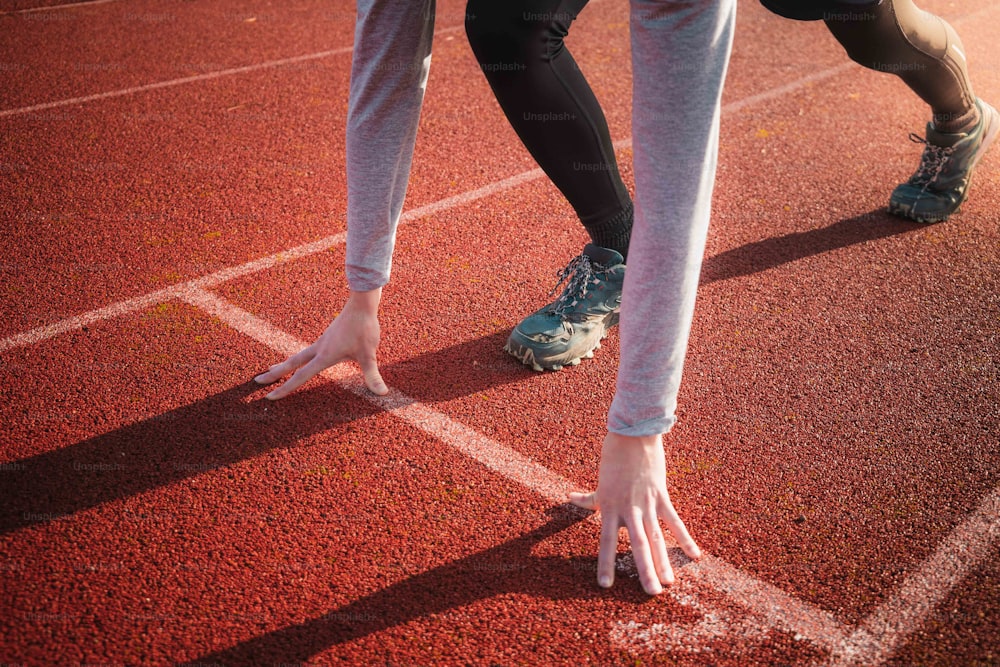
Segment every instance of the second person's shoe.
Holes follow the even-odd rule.
[[[978,124],[968,132],[958,133],[944,133],[937,131],[930,122],[926,130],[926,139],[911,133],[911,140],[925,145],[919,168],[907,182],[896,187],[890,198],[889,212],[922,223],[938,222],[947,219],[966,199],[973,170],[1000,132],[1000,113],[981,100],[976,101],[981,115]]]

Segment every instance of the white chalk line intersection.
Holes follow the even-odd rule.
[[[697,562],[688,561],[673,544],[671,557],[679,577],[674,587],[668,587],[666,593],[685,606],[698,608],[697,587],[701,583],[721,593],[748,612],[746,619],[733,619],[731,613],[702,608],[703,618],[697,625],[655,624],[649,627],[631,622],[614,623],[611,637],[621,645],[656,650],[697,650],[692,640],[714,641],[722,636],[738,636],[750,640],[761,639],[772,629],[784,630],[830,654],[830,665],[872,665],[884,663],[968,574],[987,560],[1000,536],[1000,486],[983,498],[975,511],[954,528],[916,572],[911,572],[900,588],[856,628],[850,628],[828,612],[758,579],[707,553]],[[357,373],[344,364],[324,371],[324,376],[488,468],[559,505],[578,486],[518,452],[393,389],[385,398],[369,393]],[[215,317],[238,332],[287,357],[304,348],[306,343],[203,288],[192,286],[176,292],[175,297]]]
[[[514,482],[524,486],[556,504],[564,504],[570,491],[579,490],[578,486],[520,453],[393,389],[387,396],[380,397],[368,392],[358,375],[346,363],[324,371],[323,375],[353,393]],[[706,554],[699,562],[688,561],[673,544],[672,560],[677,570],[679,581],[702,582],[721,592],[749,612],[753,623],[765,626],[757,631],[773,628],[785,629],[808,638],[827,652],[848,636],[848,629],[827,612],[793,597],[774,586],[755,579],[720,559]],[[192,287],[176,292],[176,297],[218,319],[235,330],[282,355],[288,356],[302,349],[306,344],[264,320],[204,289]],[[745,633],[755,629],[743,623]],[[595,514],[590,520],[599,522]]]

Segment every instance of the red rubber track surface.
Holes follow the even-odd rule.
[[[249,378],[321,333],[345,298],[343,138],[353,21],[353,4],[115,1],[84,3],[12,2],[0,17],[0,371],[0,664],[381,664],[980,665],[1000,662],[1000,338],[1000,157],[986,155],[962,210],[944,224],[917,226],[884,213],[888,193],[915,168],[926,109],[897,79],[851,65],[822,25],[781,21],[751,2],[742,3],[724,103],[720,171],[677,427],[666,437],[670,494],[708,558],[696,566],[674,552],[680,582],[657,599],[642,595],[622,537],[618,582],[608,591],[595,586],[598,522],[562,503],[565,488],[591,488],[619,354],[615,331],[593,359],[558,373],[532,374],[500,349],[512,325],[546,301],[556,273],[587,239],[567,204],[540,174],[499,111],[464,39],[464,3],[440,2],[432,70],[391,283],[383,294],[380,365],[394,396],[380,403],[358,387],[356,376],[318,378],[288,399],[270,404]],[[569,44],[603,102],[630,185],[628,26],[625,3],[595,0],[575,25]],[[1000,103],[1000,51],[993,34],[1000,12],[989,0],[926,1],[962,34],[978,95]]]

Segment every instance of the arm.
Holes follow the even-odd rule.
[[[347,123],[347,187],[348,191],[346,269],[351,292],[346,305],[315,343],[254,379],[261,384],[273,383],[294,370],[293,378],[266,396],[274,401],[285,396],[328,367],[351,359],[360,365],[369,390],[382,396],[388,391],[378,371],[376,356],[380,333],[378,310],[382,287],[388,282],[396,231],[403,206],[429,67],[433,32],[434,0],[389,1],[385,0],[358,0]]]
[[[594,494],[572,494],[573,503],[602,512],[602,531],[598,562],[599,585],[612,585],[619,527],[627,527],[640,580],[647,593],[658,594],[673,578],[659,521],[662,517],[686,554],[695,559],[701,554],[671,505],[666,486],[662,435],[672,428],[708,228],[719,132],[721,91],[730,53],[736,6],[735,0],[701,0],[674,4],[663,0],[632,0],[631,25],[633,73],[633,134],[636,212],[623,291],[620,319],[620,359],[615,396],[608,417],[609,432],[602,451],[598,487]],[[665,113],[679,132],[663,132]],[[664,66],[680,57],[692,67]]]

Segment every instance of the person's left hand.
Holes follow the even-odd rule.
[[[619,528],[627,528],[641,585],[648,595],[656,595],[662,592],[662,585],[673,583],[674,574],[667,555],[665,539],[658,519],[663,518],[672,534],[684,552],[692,559],[699,559],[701,552],[673,507],[666,486],[665,459],[661,435],[634,437],[609,432],[605,439],[601,457],[597,490],[591,493],[570,493],[570,502],[587,510],[599,510],[603,516],[597,568],[598,585],[606,588],[613,585]]]
[[[360,366],[367,388],[377,395],[387,395],[388,388],[382,378],[377,365],[376,353],[380,340],[380,325],[378,319],[378,308],[381,292],[380,288],[372,291],[360,292],[351,291],[345,306],[319,338],[309,346],[254,378],[258,384],[270,384],[293,372],[291,378],[265,396],[270,400],[277,400],[290,394],[307,381],[327,368],[346,361],[354,361]]]

